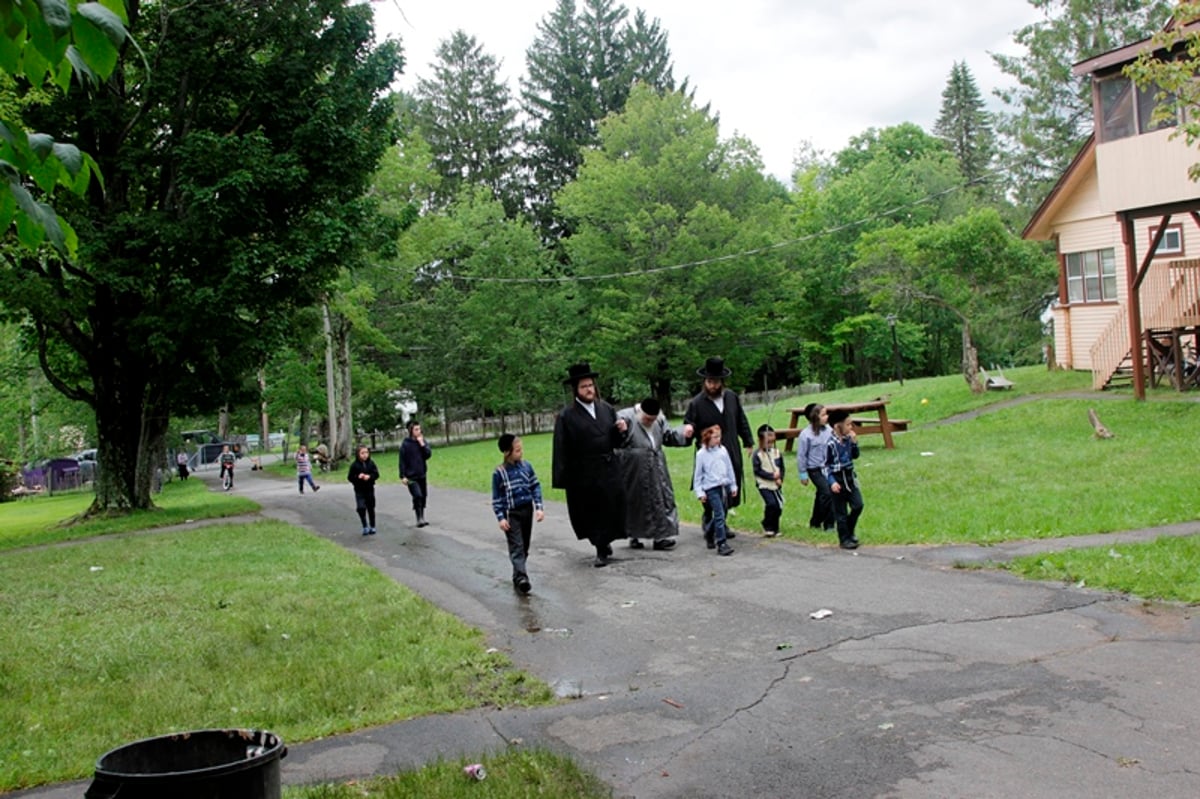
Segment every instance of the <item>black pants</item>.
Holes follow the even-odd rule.
[[[814,497],[813,508],[809,523],[810,527],[832,530],[835,525],[835,521],[833,505],[833,496],[830,490],[828,481],[821,469],[807,469],[808,479],[813,483],[816,493]]]
[[[427,486],[425,477],[418,478],[408,478],[408,489],[412,499],[412,509],[419,514],[423,512],[426,506],[427,498]]]
[[[761,525],[765,532],[780,533],[780,520],[782,512],[782,495],[779,489],[770,489],[758,488],[764,503],[764,512]]]
[[[369,527],[373,529],[376,525],[376,508],[374,488],[372,487],[367,490],[355,489],[356,511],[362,523],[362,527]]]
[[[840,491],[832,495],[839,541],[844,542],[855,539],[857,522],[864,508],[863,499],[856,476],[852,470],[840,473],[835,473],[835,477],[840,487]]]
[[[506,515],[510,528],[505,532],[510,559],[512,564],[514,584],[522,578],[527,577],[526,565],[530,546],[534,512],[533,504],[526,504],[509,510]]]

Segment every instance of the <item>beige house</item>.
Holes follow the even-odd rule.
[[[1200,186],[1188,177],[1188,167],[1200,160],[1200,149],[1186,145],[1183,135],[1173,139],[1174,123],[1153,126],[1154,92],[1137,89],[1121,69],[1152,43],[1148,40],[1091,58],[1076,65],[1074,74],[1091,76],[1096,129],[1022,233],[1026,239],[1055,241],[1060,267],[1058,298],[1053,309],[1055,360],[1060,367],[1091,371],[1096,389],[1131,379],[1137,396],[1144,397],[1147,378],[1154,384],[1165,379],[1179,388],[1200,386],[1200,370],[1195,367],[1200,339]]]

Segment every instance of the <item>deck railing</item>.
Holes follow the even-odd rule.
[[[1141,285],[1139,294],[1143,330],[1158,330],[1200,326],[1200,258],[1152,264]],[[1090,352],[1093,375],[1093,389],[1102,389],[1121,365],[1128,359],[1132,351],[1128,337],[1128,311],[1126,305],[1122,305],[1093,345]]]

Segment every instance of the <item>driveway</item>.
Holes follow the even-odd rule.
[[[473,757],[510,746],[539,746],[568,753],[612,785],[616,797],[1008,797],[1193,799],[1200,794],[1200,627],[1193,608],[1149,603],[1068,585],[1026,582],[1002,572],[958,569],[954,561],[1007,556],[1004,548],[871,548],[871,506],[859,527],[864,547],[854,553],[740,534],[734,556],[721,559],[705,548],[698,528],[685,527],[675,551],[618,549],[609,568],[594,569],[586,546],[570,533],[564,507],[552,504],[534,534],[530,565],[534,593],[524,598],[512,591],[506,551],[485,494],[432,488],[425,529],[415,528],[406,491],[399,485],[379,487],[379,535],[361,537],[349,485],[330,479],[318,495],[297,496],[294,481],[245,472],[236,489],[262,503],[265,515],[310,528],[484,632],[520,666],[551,684],[567,699],[555,707],[526,710],[490,709],[419,719],[290,747],[281,769],[284,783],[365,777],[411,767],[436,757]],[[46,797],[81,796],[80,783],[19,794]],[[1015,552],[1062,547],[1061,541],[1011,545]],[[1200,533],[1199,523],[1172,527],[1171,534]],[[1127,539],[1154,537],[1154,530],[1121,534]]]

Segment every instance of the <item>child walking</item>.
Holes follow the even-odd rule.
[[[362,523],[362,536],[376,534],[375,485],[379,478],[378,467],[370,457],[370,449],[365,446],[360,446],[357,451],[357,458],[349,468],[347,480],[353,485],[356,503],[356,511]]]
[[[530,546],[533,520],[540,522],[544,519],[543,502],[540,484],[533,467],[523,459],[523,446],[520,438],[510,434],[503,434],[497,444],[503,455],[503,461],[492,474],[492,505],[500,528],[505,534],[513,572],[512,580],[515,588],[522,594],[528,594],[532,587],[527,572],[527,560]]]
[[[832,496],[840,548],[853,550],[860,546],[855,534],[857,521],[865,507],[852,460],[859,458],[859,449],[852,422],[845,411],[834,410],[828,416],[832,429],[832,437],[828,445],[825,471]]]
[[[698,499],[704,504],[703,526],[707,548],[716,548],[720,556],[732,555],[734,551],[727,541],[732,535],[727,532],[725,511],[729,498],[737,496],[737,482],[730,457],[721,443],[721,429],[719,425],[714,425],[701,432],[702,447],[696,453],[693,481],[693,488]]]
[[[312,476],[312,471],[311,462],[306,445],[301,444],[298,449],[295,456],[299,493],[304,495],[305,489],[305,483],[307,483],[315,494],[320,488],[315,483]]]
[[[765,537],[773,537],[779,535],[783,502],[782,489],[784,474],[784,463],[781,454],[777,448],[775,430],[765,423],[757,429],[758,445],[752,456],[752,468],[758,490],[763,500],[764,508],[762,527]]]

